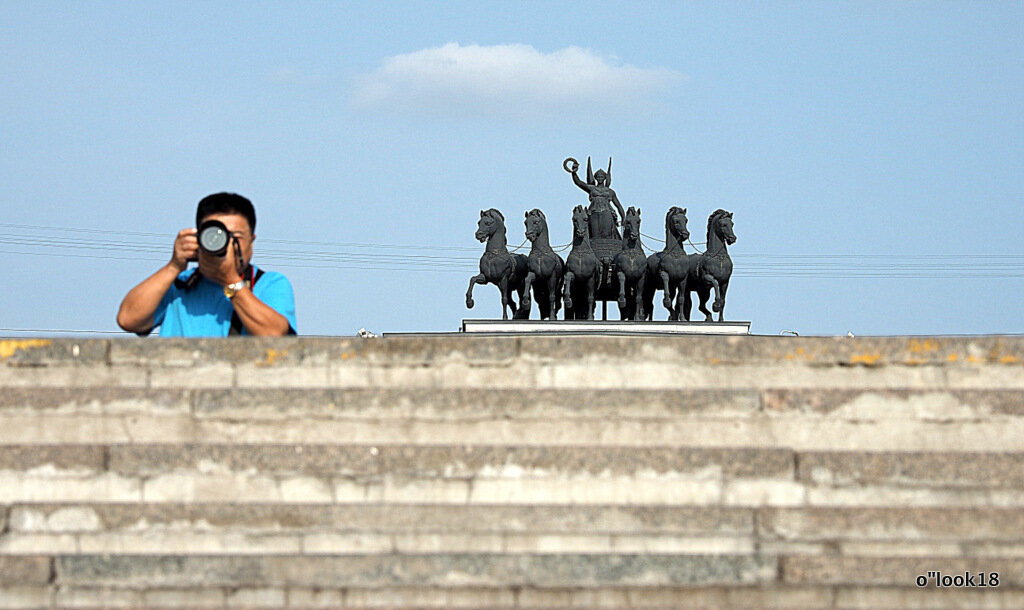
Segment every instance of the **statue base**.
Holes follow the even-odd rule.
[[[476,320],[463,319],[461,333],[507,334],[578,334],[665,335],[749,335],[750,321],[704,322],[646,321],[580,320]]]

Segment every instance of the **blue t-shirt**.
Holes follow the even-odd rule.
[[[160,337],[226,337],[229,333],[232,315],[234,311],[231,301],[225,296],[220,285],[203,277],[195,286],[187,290],[172,285],[162,299],[154,314],[154,327],[160,326]],[[295,311],[293,290],[289,281],[282,273],[265,271],[252,288],[254,295],[261,301],[286,318],[292,329],[296,329]],[[177,279],[184,281],[195,271],[190,269],[180,274]],[[242,334],[248,334],[243,325]]]

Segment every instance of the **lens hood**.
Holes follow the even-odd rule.
[[[201,224],[198,230],[198,243],[200,248],[208,254],[219,257],[223,257],[226,253],[232,237],[226,226],[221,222],[217,220],[207,220]]]

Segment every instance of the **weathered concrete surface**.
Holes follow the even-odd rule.
[[[567,607],[1022,607],[1024,591],[1024,337],[838,338],[720,337],[446,337],[372,339],[106,340],[0,340],[0,607]],[[917,588],[916,576],[931,572],[1000,572],[1000,587],[982,590]]]

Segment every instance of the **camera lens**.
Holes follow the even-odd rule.
[[[201,224],[198,233],[198,242],[201,249],[207,253],[216,256],[225,256],[231,236],[224,224],[219,221],[213,220],[209,220]]]

